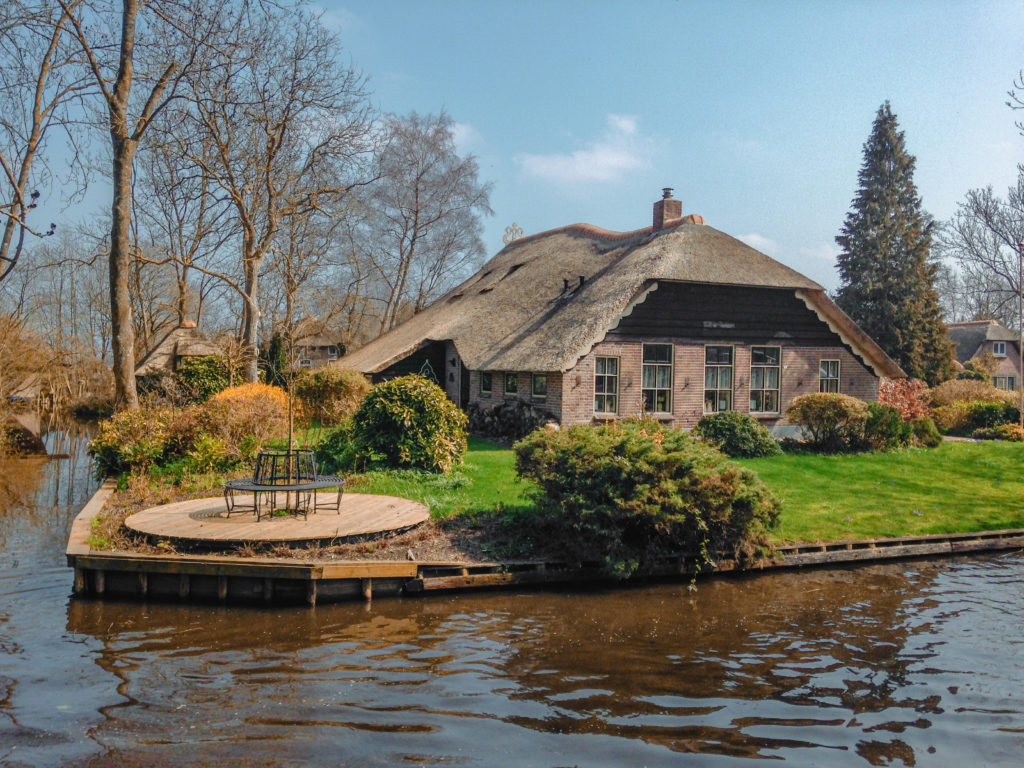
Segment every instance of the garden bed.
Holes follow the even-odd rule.
[[[936,449],[911,449],[899,452],[838,455],[793,454],[738,462],[756,471],[783,502],[780,523],[770,537],[775,544],[1024,528],[1024,443],[982,442],[945,442]],[[515,477],[513,452],[507,448],[471,437],[465,464],[448,475],[411,471],[372,472],[351,476],[346,487],[352,491],[400,496],[428,504],[432,520],[410,532],[369,541],[315,549],[231,550],[236,554],[269,554],[306,559],[348,560],[353,559],[418,560],[480,562],[507,559],[551,558],[557,556],[557,542],[531,534],[529,484]],[[179,488],[159,486],[137,479],[117,494],[93,531],[93,547],[143,552],[169,552],[127,536],[121,523],[125,516],[139,509],[183,499],[217,495],[224,478],[215,474],[191,478]]]

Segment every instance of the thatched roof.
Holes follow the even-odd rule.
[[[187,322],[173,329],[144,357],[135,370],[135,377],[152,375],[174,370],[175,362],[184,357],[199,357],[222,354],[218,347],[201,335],[193,323]]]
[[[881,376],[903,376],[902,371],[828,299],[820,285],[740,241],[703,223],[699,217],[689,216],[672,226],[617,233],[581,223],[514,241],[492,258],[478,273],[408,321],[337,362],[340,366],[376,374],[431,341],[452,340],[466,367],[479,370],[525,370],[563,372],[572,368],[617,322],[662,281],[674,281],[793,289]],[[570,290],[562,292],[566,280]]]
[[[976,355],[983,344],[988,341],[1003,341],[1010,342],[1016,347],[1019,342],[1019,335],[1015,332],[1008,329],[996,320],[984,320],[948,324],[950,336],[956,347],[956,360],[962,364],[970,360]]]

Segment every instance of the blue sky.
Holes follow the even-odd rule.
[[[482,178],[495,184],[484,237],[489,255],[500,249],[505,227],[515,222],[528,234],[580,221],[622,231],[650,225],[651,207],[664,185],[674,187],[686,213],[701,213],[710,225],[748,242],[832,289],[836,286],[834,241],[854,194],[862,147],[879,105],[888,98],[917,160],[916,180],[926,209],[939,220],[948,218],[969,188],[992,184],[1002,195],[1015,178],[1024,147],[1005,95],[1024,63],[1024,2],[715,2],[621,1],[506,2],[362,0],[321,0],[326,22],[339,32],[348,57],[368,76],[379,108],[396,113],[447,111],[457,123],[459,148],[478,156]]]

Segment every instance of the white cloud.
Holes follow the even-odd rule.
[[[777,241],[762,235],[755,233],[749,233],[747,234],[741,234],[736,236],[739,240],[761,252],[770,256],[774,257],[780,254],[781,250],[781,246]]]
[[[314,3],[312,7],[321,14],[320,17],[321,22],[326,28],[338,33],[353,33],[359,24],[359,18],[349,10],[341,8],[333,8],[329,9]]]
[[[810,246],[802,246],[799,250],[800,256],[813,261],[825,263],[832,267],[836,263],[836,259],[840,252],[840,248],[836,245],[825,242]]]
[[[471,125],[455,121],[451,127],[452,139],[459,154],[464,155],[472,152],[484,143],[483,138],[479,131]]]
[[[650,163],[651,141],[642,135],[635,117],[610,113],[606,118],[606,127],[598,137],[586,143],[584,147],[568,153],[536,154],[520,154],[514,159],[524,173],[543,180],[563,185],[599,182],[614,182],[622,180],[627,173],[648,167]]]

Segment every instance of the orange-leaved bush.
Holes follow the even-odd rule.
[[[883,405],[887,405],[896,408],[904,421],[910,421],[930,415],[930,391],[926,382],[919,379],[906,378],[904,379],[882,379],[879,385],[878,402]]]
[[[251,458],[270,438],[282,436],[287,428],[288,396],[281,388],[259,383],[248,383],[226,389],[218,393],[203,406],[203,410],[208,419],[207,430],[210,435],[222,440],[228,455],[239,458]]]

